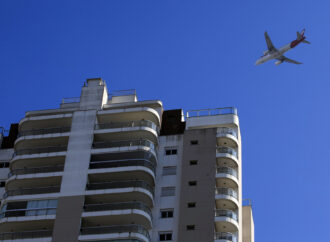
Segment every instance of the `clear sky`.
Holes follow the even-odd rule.
[[[0,0],[0,81],[1,85],[0,104],[0,125],[8,129],[10,124],[23,118],[25,111],[52,108],[57,108],[62,98],[79,96],[82,84],[86,78],[101,77],[106,81],[110,91],[135,88],[140,99],[161,99],[165,109],[183,108],[184,110],[233,106],[238,108],[241,125],[243,152],[243,196],[252,199],[257,242],[308,242],[313,241],[330,242],[330,189],[330,146],[328,137],[330,133],[329,94],[330,82],[329,59],[330,43],[330,0],[292,0],[288,1],[242,0],[233,1],[221,0],[122,0],[72,1]],[[257,66],[253,65],[266,48],[263,31],[267,30],[275,46],[280,47],[296,38],[296,31],[305,28],[310,45],[301,44],[285,56],[303,62],[303,66],[284,63],[276,67],[273,61]]]

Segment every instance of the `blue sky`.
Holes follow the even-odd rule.
[[[0,74],[1,91],[0,98],[0,125],[9,128],[10,123],[17,122],[24,116],[25,111],[49,108],[57,108],[61,98],[79,96],[82,84],[86,78],[101,77],[107,82],[110,91],[135,88],[140,99],[159,99],[163,101],[165,109],[183,108],[183,110],[236,106],[240,117],[243,147],[243,196],[253,200],[257,242],[309,241],[328,242],[330,237],[329,224],[330,209],[329,202],[330,196],[329,187],[330,153],[328,137],[330,129],[329,94],[330,8],[330,1],[285,0],[271,1],[260,0],[244,1],[206,0],[202,1],[160,0],[48,1],[0,0]],[[285,55],[290,58],[303,62],[303,65],[284,64],[275,66],[273,61],[254,67],[255,62],[266,48],[263,31],[267,30],[275,46],[279,47],[295,39],[297,30],[306,29],[306,37],[313,45],[300,45]]]

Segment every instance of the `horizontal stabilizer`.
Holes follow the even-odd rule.
[[[305,40],[303,40],[302,43],[311,44],[309,41]]]

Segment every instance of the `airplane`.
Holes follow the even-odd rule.
[[[299,62],[288,58],[283,55],[286,52],[291,49],[295,47],[302,42],[303,43],[309,44],[311,43],[307,41],[305,35],[304,37],[305,29],[303,29],[301,33],[297,32],[297,39],[279,49],[276,49],[273,45],[269,36],[267,32],[265,32],[265,37],[268,49],[269,50],[267,50],[263,52],[263,56],[261,56],[261,58],[256,61],[255,65],[259,65],[273,59],[279,60],[275,62],[275,65],[279,65],[285,62],[296,64],[303,64]]]

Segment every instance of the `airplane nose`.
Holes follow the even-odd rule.
[[[259,60],[257,60],[255,64],[256,66],[261,64],[261,61]]]

